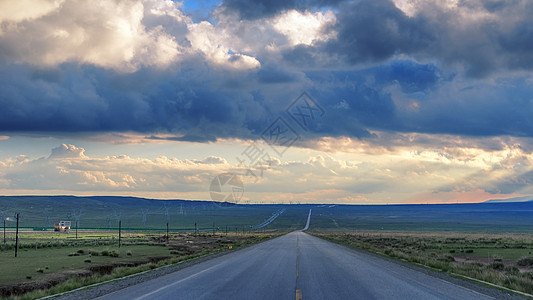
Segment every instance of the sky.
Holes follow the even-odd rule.
[[[0,195],[117,195],[167,199],[213,199],[214,181],[224,185],[219,192],[235,195],[229,200],[244,203],[332,203],[347,204],[460,203],[533,196],[533,98],[533,2],[525,0],[353,0],[250,0],[202,0],[198,1],[142,0],[1,0],[0,5]]]

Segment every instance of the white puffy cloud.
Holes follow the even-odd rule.
[[[123,72],[133,72],[144,66],[151,67],[169,67],[187,55],[202,53],[209,62],[237,69],[245,69],[259,67],[259,62],[253,57],[239,53],[230,53],[230,48],[225,44],[232,38],[225,35],[207,21],[195,23],[180,10],[181,3],[168,0],[133,0],[129,1],[107,0],[94,1],[66,0],[64,1],[12,1],[2,2],[1,6],[10,7],[0,13],[0,43],[5,44],[2,59],[13,62],[25,62],[40,66],[52,66],[72,61],[84,64],[90,64]],[[9,14],[10,9],[17,11],[21,10],[25,13]]]
[[[295,10],[290,10],[276,17],[271,21],[275,29],[287,37],[292,46],[300,44],[306,45],[310,45],[315,41],[324,41],[335,36],[333,32],[326,32],[323,30],[325,26],[332,26],[335,22],[335,14],[330,10],[323,12],[317,12],[313,13],[308,11],[302,12]]]
[[[85,149],[71,145],[62,144],[62,145],[52,149],[51,154],[48,159],[56,159],[75,158],[83,158],[85,157],[84,153]]]
[[[260,63],[253,57],[243,54],[237,53],[233,53],[227,44],[227,41],[231,40],[231,37],[227,36],[225,32],[217,28],[207,21],[203,21],[198,23],[189,24],[189,33],[187,37],[191,43],[193,49],[200,51],[205,55],[207,60],[215,64],[238,69],[248,69],[260,67]]]
[[[8,21],[11,22],[17,22],[34,19],[41,17],[48,14],[57,9],[66,1],[64,0],[41,0],[37,1],[29,0],[2,0],[0,3],[0,22]]]
[[[71,61],[76,61],[127,72],[136,70],[140,66],[163,66],[176,60],[180,50],[175,37],[166,33],[161,25],[148,29],[142,22],[145,15],[152,13],[151,2],[131,1],[85,1],[69,0],[57,6],[46,14],[32,20],[6,21],[6,28],[0,38],[1,42],[8,43],[7,52],[12,60],[31,63],[37,65],[51,66]],[[167,5],[166,9],[170,14],[179,11],[177,5]],[[175,22],[182,21],[176,18]]]
[[[133,158],[126,155],[110,156],[99,158],[95,158],[84,155],[85,149],[77,146],[63,144],[51,150],[51,155],[47,158],[30,159],[24,156],[8,159],[0,163],[0,176],[3,190],[63,190],[75,193],[84,192],[110,192],[123,191],[136,193],[153,192],[167,192],[176,193],[192,191],[204,191],[208,185],[209,180],[217,174],[232,169],[222,157],[210,156],[202,160],[179,159],[162,156],[153,159],[139,158]]]

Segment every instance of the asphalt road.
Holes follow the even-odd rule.
[[[210,260],[158,278],[111,293],[98,299],[280,299],[461,299],[492,299],[491,297],[439,278],[365,252],[354,250],[314,237],[303,232],[295,232]]]

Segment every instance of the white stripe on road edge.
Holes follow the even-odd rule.
[[[466,279],[480,283],[501,289],[507,291],[531,298],[533,298],[533,295],[527,293],[512,289],[499,285],[488,282],[474,278],[467,276],[451,272],[448,274]],[[422,264],[418,263],[414,263],[414,264],[427,268],[435,270],[439,272],[444,272],[440,269],[438,269]],[[402,259],[401,260],[406,262],[411,263],[406,260]],[[464,288],[470,290],[470,289],[463,287]],[[442,280],[445,281],[447,280]],[[456,285],[459,286],[461,285]]]
[[[197,273],[191,275],[178,281],[172,283],[164,286],[153,291],[149,293],[143,295],[139,297],[132,299],[134,300],[138,300],[143,299],[147,297],[157,293],[163,290],[180,283],[186,280],[190,279],[199,275],[214,268],[219,266],[218,264],[207,269],[201,271]]]
[[[208,256],[214,254],[212,253],[208,254],[186,260],[181,261],[176,263],[163,266],[153,269],[151,269],[137,273],[132,274],[122,277],[112,279],[105,281],[99,282],[89,285],[84,286],[71,290],[64,292],[43,297],[37,300],[42,300],[54,298],[86,289],[87,289],[101,285],[104,285],[109,283],[126,279],[131,277],[135,277],[141,275],[161,269],[168,268],[176,266]],[[225,251],[220,253],[226,253]],[[104,295],[99,297],[106,296]],[[165,275],[160,275],[163,276]]]
[[[453,274],[455,276],[461,277],[467,279],[481,283],[491,286],[501,289],[511,292],[519,294],[526,297],[533,298],[533,295],[523,292],[515,290],[502,286],[488,282],[474,278],[467,276],[459,274],[454,273],[450,273]]]

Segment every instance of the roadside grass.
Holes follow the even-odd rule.
[[[37,244],[26,241],[22,244],[18,252],[18,257],[14,257],[13,247],[4,246],[0,252],[0,264],[2,268],[0,275],[0,289],[4,297],[12,295],[10,299],[32,299],[66,291],[87,285],[140,272],[204,255],[238,248],[280,235],[280,233],[260,233],[244,234],[240,233],[214,234],[204,232],[196,234],[172,234],[168,241],[160,235],[154,235],[138,233],[132,233],[122,239],[122,247],[118,247],[117,241],[107,239],[97,240],[88,238],[71,241],[58,240],[48,241],[41,238]],[[44,290],[36,290],[44,287],[52,287]]]
[[[206,251],[198,254],[179,257],[166,259],[156,263],[147,263],[134,267],[119,267],[112,270],[110,274],[94,274],[90,276],[73,278],[56,285],[49,289],[32,291],[19,296],[13,296],[6,299],[19,299],[23,300],[28,299],[34,299],[65,292],[89,285],[107,281],[146,271],[160,267],[177,263],[212,253],[211,251]]]
[[[68,270],[75,270],[84,269],[89,266],[141,261],[145,261],[152,257],[169,256],[169,251],[166,247],[162,247],[149,245],[126,245],[120,248],[107,246],[89,246],[70,247],[37,248],[38,250],[31,248],[25,248],[19,249],[18,257],[15,257],[11,251],[0,251],[0,265],[2,265],[2,272],[0,272],[0,281],[3,285],[7,284],[28,282],[32,280],[38,280],[50,276],[50,274],[62,272]],[[125,251],[130,251],[135,255],[127,256]],[[84,262],[88,258],[92,259],[90,263]],[[35,272],[39,268],[43,269],[43,272]],[[116,255],[109,255],[109,253],[116,253]],[[32,279],[27,279],[28,275]],[[95,256],[96,252],[100,255]]]
[[[412,263],[419,264],[445,272],[459,274],[488,282],[526,293],[533,294],[533,244],[533,239],[530,235],[476,234],[440,233],[393,233],[389,232],[343,233],[331,233],[309,232],[319,237],[354,248],[366,250],[371,252]]]

